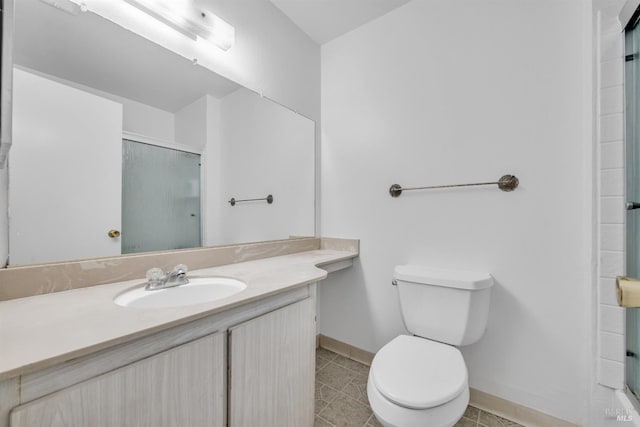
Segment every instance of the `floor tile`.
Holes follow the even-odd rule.
[[[330,361],[330,359],[325,358],[320,355],[316,354],[316,371],[317,371],[321,369],[327,365]]]
[[[331,351],[327,350],[323,348],[318,348],[316,351],[316,355],[317,355],[324,358],[328,360],[332,360],[339,355]]]
[[[319,413],[322,418],[328,421],[336,427],[364,427],[372,413],[368,406],[346,395],[340,394]]]
[[[314,420],[314,427],[334,427],[333,425],[328,422],[317,416],[316,416]]]
[[[372,414],[367,423],[366,427],[383,427],[383,425],[376,419],[374,414]]]
[[[317,415],[329,404],[328,402],[317,399],[315,399],[315,403],[314,405],[315,411],[315,415]]]
[[[463,417],[453,426],[456,427],[476,427],[478,426],[477,421],[467,418]]]
[[[363,364],[350,359],[340,355],[337,355],[332,362],[363,375],[368,375],[369,371],[369,367]]]
[[[480,411],[479,417],[478,424],[483,427],[516,427],[521,425],[514,422],[498,416],[484,411]]]
[[[316,376],[317,381],[340,391],[356,377],[356,374],[352,371],[330,361],[325,367],[317,371]]]
[[[463,416],[464,417],[476,422],[478,421],[479,417],[480,410],[479,409],[472,406],[468,406]]]
[[[381,425],[372,413],[368,403],[366,389],[369,367],[325,349],[319,348],[316,353],[316,415],[314,427],[381,427]],[[463,417],[453,427],[522,427],[521,425],[506,419],[468,405]]]
[[[356,375],[351,382],[346,385],[342,391],[349,396],[365,404],[369,404],[367,393],[367,383],[368,377],[364,375]]]
[[[319,414],[338,394],[339,392],[326,385],[316,382],[315,397],[315,415]]]
[[[328,402],[332,401],[336,397],[339,392],[327,385],[317,382],[316,385],[316,398]]]

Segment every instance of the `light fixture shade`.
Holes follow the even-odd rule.
[[[77,4],[69,0],[39,0],[42,2],[57,9],[67,13],[71,15],[77,15],[80,10],[80,6]]]
[[[212,43],[225,51],[233,46],[235,39],[235,31],[234,27],[201,6],[196,1],[190,0],[125,0],[125,1],[182,33],[195,40],[199,37]]]

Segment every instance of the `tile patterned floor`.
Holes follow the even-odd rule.
[[[315,427],[380,427],[381,425],[373,415],[369,406],[366,389],[369,367],[322,348],[319,348],[316,353]],[[523,427],[518,424],[469,405],[463,417],[454,427]]]

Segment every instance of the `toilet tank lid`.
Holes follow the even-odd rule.
[[[493,285],[494,281],[492,276],[488,273],[457,270],[453,270],[439,269],[425,266],[409,265],[397,265],[394,271],[394,279],[408,282],[471,290],[477,290],[489,288]]]

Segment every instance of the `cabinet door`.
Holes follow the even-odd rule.
[[[225,416],[225,332],[199,339],[36,400],[12,409],[10,420],[11,427],[56,426],[74,427],[99,426],[150,426],[224,426]]]
[[[241,324],[230,329],[229,336],[229,364],[230,368],[229,409],[229,425],[233,427],[245,426],[250,427],[299,427],[312,426],[314,420],[315,322],[315,303],[309,298]]]

